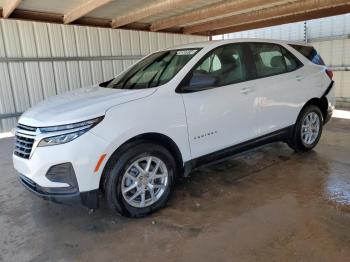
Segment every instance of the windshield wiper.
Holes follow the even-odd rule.
[[[154,75],[153,77],[152,75],[152,77],[148,83],[147,86],[147,88],[150,88],[152,83],[153,83],[153,81],[158,74],[160,72],[156,72]]]
[[[171,58],[170,58],[168,62],[166,62],[166,63],[163,69],[162,69],[158,78],[155,86],[158,86],[160,80],[163,74],[169,65],[172,61],[176,54],[173,54]],[[155,76],[153,76],[148,85],[148,89],[150,87],[152,83],[155,78],[155,77],[159,72],[158,71],[155,75]]]
[[[121,89],[125,89],[124,88],[126,85],[131,79],[132,78],[140,71],[136,71],[136,72],[130,75],[123,83]]]

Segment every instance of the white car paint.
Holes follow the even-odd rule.
[[[138,90],[120,90],[97,87],[84,88],[53,97],[41,103],[24,113],[19,120],[19,124],[34,127],[54,126],[79,122],[101,116],[105,118],[96,126],[73,141],[63,144],[38,148],[39,139],[37,136],[30,158],[26,159],[13,155],[14,168],[21,174],[29,178],[42,187],[63,187],[67,185],[50,181],[44,176],[51,166],[66,162],[72,163],[76,174],[80,192],[98,189],[103,169],[112,153],[128,140],[145,133],[156,133],[164,135],[173,140],[179,149],[184,162],[274,131],[294,124],[303,105],[310,99],[322,96],[331,82],[324,72],[325,67],[315,65],[284,42],[253,39],[256,42],[267,42],[280,44],[290,51],[305,65],[301,68],[292,72],[211,89],[199,92],[178,94],[175,90],[192,67],[209,51],[224,44],[240,42],[252,42],[253,40],[241,39],[188,44],[177,48],[202,48],[199,52],[182,68],[172,80],[160,87]],[[330,107],[334,107],[334,94],[332,90],[327,96]],[[102,154],[107,154],[97,172],[93,171]]]
[[[235,84],[207,90],[206,91],[183,94],[183,98],[185,106],[188,125],[188,132],[191,150],[192,154],[192,158],[195,158],[253,138],[257,136],[257,126],[255,98],[253,91],[244,93],[247,88],[252,88],[250,81]]]
[[[64,93],[57,96],[51,97],[44,101],[38,104],[30,110],[27,111],[21,116],[20,123],[25,125],[39,127],[60,125],[74,123],[97,117],[104,115],[109,108],[128,102],[142,98],[152,94],[155,90],[150,89],[134,90],[113,90],[96,86],[78,89],[73,91]]]

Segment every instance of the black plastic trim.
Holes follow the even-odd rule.
[[[64,202],[68,200],[81,200],[81,204],[91,209],[95,209],[99,207],[99,199],[98,197],[99,193],[99,189],[83,192],[77,191],[73,193],[72,192],[66,193],[62,192],[61,188],[52,188],[42,187],[24,175],[20,174],[19,179],[23,186],[29,191],[37,196],[42,198],[56,203],[60,203]]]
[[[324,124],[326,124],[331,119],[333,112],[333,108],[332,108],[328,106],[327,110],[327,114],[324,119]],[[321,99],[324,98],[327,102],[327,98],[326,97],[334,86],[334,80],[332,80],[330,84],[325,91],[321,97]]]
[[[185,163],[185,176],[189,174],[192,170],[198,167],[205,166],[217,163],[222,161],[232,156],[243,152],[269,143],[281,141],[287,142],[293,130],[294,125],[290,126],[273,132],[272,133],[261,136],[236,145],[234,145],[224,149],[205,155],[189,161]]]
[[[64,192],[64,188],[54,187],[50,188],[46,187],[43,187],[39,185],[27,177],[21,174],[20,176],[20,180],[24,187],[33,193],[41,197],[70,197],[79,196],[80,192],[76,190],[75,192],[70,191],[68,192]]]
[[[88,191],[84,192],[81,192],[80,194],[82,205],[83,205],[91,209],[95,209],[99,208],[99,190],[97,189],[95,190]]]
[[[330,84],[327,88],[323,95],[323,96],[327,96],[333,87],[335,82],[334,81],[333,79]]]
[[[324,124],[328,123],[331,118],[333,113],[333,109],[332,108],[328,108],[326,117],[325,117],[324,121],[323,125]]]
[[[65,187],[65,191],[79,191],[78,183],[76,177],[74,169],[72,164],[68,162],[67,163],[63,163],[55,165],[50,167],[46,174],[46,178],[52,182],[63,183],[65,183],[69,185],[69,187]]]

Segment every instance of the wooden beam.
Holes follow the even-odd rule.
[[[120,27],[131,23],[139,21],[150,16],[164,12],[181,7],[182,6],[190,4],[192,2],[197,1],[199,0],[164,0],[162,1],[158,1],[152,4],[148,4],[147,6],[125,14],[114,19],[113,20],[111,25],[114,28]]]
[[[208,32],[204,33],[211,35],[218,35],[243,31],[248,30],[261,28],[290,23],[298,22],[312,19],[316,19],[325,17],[338,15],[345,14],[350,12],[350,3],[345,5],[318,10],[297,14],[293,14],[288,16],[280,17],[269,19],[262,21],[255,22],[234,26]]]
[[[315,10],[320,10],[326,8],[334,7],[344,5],[349,3],[349,0],[305,0],[290,4],[286,4],[272,8],[236,15],[199,24],[191,26],[185,27],[183,31],[185,34],[189,34],[206,31],[212,31],[224,28],[247,23],[262,21],[269,19],[296,14],[308,12]]]
[[[21,1],[22,0],[6,0],[5,5],[4,3],[2,14],[3,18],[8,18],[15,9],[20,5]]]
[[[65,14],[63,20],[64,24],[67,24],[72,22],[82,17],[96,9],[105,5],[113,1],[111,0],[90,0],[78,6],[72,10]]]
[[[61,24],[63,23],[63,18],[62,14],[42,12],[27,10],[19,9],[15,9],[11,15],[11,18],[14,19],[32,21]],[[101,27],[106,28],[111,28],[110,19],[85,17],[82,17],[75,21],[74,20],[74,25],[85,26]],[[150,24],[140,23],[132,23],[125,26],[123,26],[122,29],[142,31],[149,31]],[[172,28],[171,30],[167,30],[168,33],[182,34],[182,28]],[[197,35],[202,35],[201,33]]]
[[[249,11],[255,11],[261,9],[283,4],[287,2],[294,2],[298,0],[245,0],[241,1],[222,2],[218,4],[215,4],[180,15],[153,22],[150,28],[151,31],[157,31],[189,23],[219,16],[228,15],[233,15],[243,13]]]
[[[61,14],[52,13],[40,12],[36,11],[19,9],[15,9],[11,16],[11,18],[15,19],[33,21],[37,21],[51,23],[57,23],[61,24],[63,23],[63,19]]]

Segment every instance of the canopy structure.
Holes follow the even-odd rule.
[[[276,25],[342,14],[350,12],[350,0],[230,0],[226,1],[218,0],[130,0],[52,0],[0,0],[2,18],[11,19],[18,19],[67,24],[74,24],[103,27],[120,28],[139,30],[171,32],[175,33],[205,35],[209,36]]]

